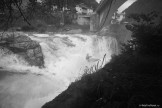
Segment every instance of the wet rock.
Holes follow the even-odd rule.
[[[99,31],[98,35],[103,36],[110,36],[116,38],[119,43],[125,43],[129,40],[131,39],[131,31],[128,30],[124,24],[113,24],[106,26],[102,28],[100,32]]]
[[[11,52],[17,54],[26,60],[29,64],[29,65],[34,66],[44,67],[44,61],[41,47],[38,42],[31,40],[30,37],[21,34],[21,35],[7,33],[0,36],[0,44],[1,50],[2,48],[10,50],[7,52]]]
[[[2,46],[0,46],[0,55],[1,57],[7,55],[13,54],[14,53],[7,48]]]

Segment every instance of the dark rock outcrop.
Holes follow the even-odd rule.
[[[20,56],[26,60],[29,64],[29,65],[34,66],[44,67],[44,60],[41,47],[38,42],[31,40],[30,37],[26,36],[27,35],[17,34],[6,33],[0,36],[0,48],[6,49],[10,50],[8,52],[16,54]]]

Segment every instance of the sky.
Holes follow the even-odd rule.
[[[99,3],[101,0],[95,0]]]
[[[135,2],[138,0],[127,0],[126,2],[121,5],[118,9],[118,13],[121,13],[122,12],[130,6]]]

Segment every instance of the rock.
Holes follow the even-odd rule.
[[[20,35],[21,36],[17,36],[14,40],[15,43],[26,42],[28,42],[32,40],[30,38],[26,36]]]
[[[1,48],[4,48],[10,50],[7,52],[11,52],[17,54],[26,60],[29,64],[29,65],[34,66],[44,67],[44,58],[43,56],[41,47],[38,42],[31,40],[30,37],[26,36],[27,35],[23,35],[11,34],[8,33],[0,36],[1,37],[0,40],[0,44]]]
[[[96,58],[94,58],[88,54],[86,56],[86,60],[89,62],[95,62],[100,60]]]
[[[13,54],[13,52],[6,48],[2,46],[0,46],[0,55],[3,56],[11,54]]]
[[[30,58],[34,57],[34,50],[33,49],[29,49],[28,51],[27,49],[27,53],[28,57],[32,57]]]
[[[25,50],[29,49],[33,49],[39,45],[39,43],[32,41],[27,41],[29,42],[25,42],[15,43],[15,42],[11,44],[10,43],[10,47],[13,47],[21,49],[27,49]]]

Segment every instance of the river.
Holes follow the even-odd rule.
[[[106,55],[102,66],[110,61],[112,52],[117,46],[117,42],[115,38],[109,37],[101,37],[94,35],[72,34],[27,34],[31,39],[37,41],[41,46],[44,57],[45,67],[41,69],[35,66],[31,66],[27,65],[26,61],[25,61],[20,58],[18,58],[16,54],[13,54],[2,56],[3,51],[0,52],[0,68],[0,84],[0,108],[39,108],[47,102],[51,100],[58,95],[63,91],[67,89],[68,85],[72,82],[80,78],[84,71],[87,67],[89,68],[94,65],[99,61],[99,65],[101,66],[104,55]]]

